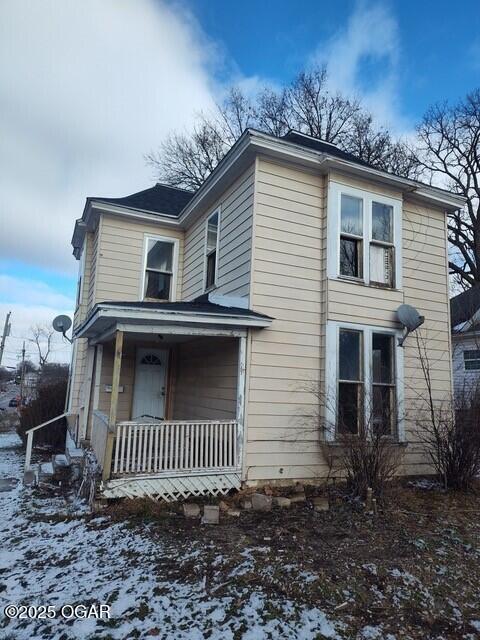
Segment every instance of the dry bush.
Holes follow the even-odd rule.
[[[21,408],[19,423],[17,427],[17,432],[25,445],[26,439],[26,431],[63,413],[65,408],[68,378],[63,374],[55,379],[50,379],[44,382],[40,382],[37,389],[37,397],[26,406]],[[49,446],[55,449],[63,449],[66,435],[66,422],[64,418],[34,433],[34,445]]]

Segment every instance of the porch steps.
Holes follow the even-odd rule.
[[[155,500],[160,500],[171,502],[191,497],[196,497],[205,495],[216,496],[225,495],[232,489],[238,490],[241,486],[241,479],[240,472],[230,472],[228,473],[216,473],[202,475],[198,474],[172,477],[152,476],[126,476],[109,480],[103,483],[101,487],[101,495],[105,498],[133,498],[148,497]]]
[[[69,432],[67,431],[66,443],[65,450],[65,455],[70,465],[81,464],[84,458],[84,449],[77,447]]]

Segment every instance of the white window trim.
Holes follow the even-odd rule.
[[[379,202],[393,207],[393,244],[395,248],[394,283],[394,289],[402,290],[402,203],[401,199],[396,199],[331,181],[328,188],[327,223],[327,274],[328,278],[374,286],[379,286],[375,283],[370,283],[370,244],[372,240],[372,202]],[[342,194],[362,199],[363,205],[363,278],[352,278],[340,275],[340,262],[341,198]],[[388,290],[388,286],[381,288]]]
[[[205,221],[204,238],[204,248],[203,271],[203,280],[202,284],[203,292],[206,293],[217,288],[218,284],[219,256],[221,221],[221,207],[219,206],[207,216]],[[216,253],[216,259],[215,270],[214,283],[208,287],[206,286],[207,266],[207,252],[208,230],[208,221],[216,214],[218,214],[217,232]]]
[[[173,244],[172,271],[172,276],[170,296],[168,301],[175,302],[177,295],[178,259],[179,261],[179,239],[167,236],[163,236],[151,234],[144,234],[143,247],[142,273],[141,275],[140,282],[139,299],[141,300],[150,299],[144,297],[147,262],[147,253],[148,241],[150,240],[166,242]]]
[[[351,329],[363,332],[364,387],[367,393],[371,392],[372,381],[371,362],[372,333],[379,333],[394,335],[395,353],[395,372],[397,416],[397,437],[399,442],[406,442],[405,427],[404,382],[404,353],[402,348],[398,346],[398,339],[402,334],[401,330],[383,327],[333,321],[328,321],[326,329],[326,359],[325,382],[325,396],[328,400],[325,409],[325,416],[327,427],[325,437],[326,441],[336,441],[337,393],[339,338],[340,329]],[[365,412],[368,412],[368,403],[365,403]]]

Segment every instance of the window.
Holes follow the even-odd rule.
[[[360,434],[363,428],[378,435],[397,435],[397,380],[396,345],[394,333],[368,328],[356,328],[340,327],[337,334],[336,399],[336,413],[331,419],[331,424],[335,423],[337,434]]]
[[[332,181],[329,186],[328,205],[328,232],[327,269],[329,278],[344,278],[386,288],[401,287],[402,276],[401,271],[401,201],[387,196],[378,196],[363,190],[338,184]]]
[[[394,255],[393,232],[393,206],[373,201],[372,204],[372,239],[370,243],[370,282],[379,285],[389,287],[393,287],[394,281]]]
[[[218,249],[218,241],[219,215],[219,211],[217,211],[207,218],[206,233],[205,273],[205,289],[207,290],[215,286],[217,277],[217,271],[218,259],[217,255]]]
[[[463,352],[464,360],[465,370],[480,370],[480,350],[466,350]]]
[[[343,194],[341,196],[341,224],[340,247],[340,274],[348,277],[363,278],[363,253],[362,249],[363,241],[363,203],[361,199]]]
[[[174,254],[174,243],[170,241],[155,239],[157,238],[147,238],[146,245],[146,253],[145,272],[143,296],[144,298],[167,301],[172,299],[172,293]]]
[[[79,262],[79,268],[77,285],[77,289],[76,308],[81,304],[83,296],[84,273],[85,271],[85,251],[86,253],[85,246],[83,246]]]
[[[337,429],[341,433],[348,433],[353,434],[358,433],[363,421],[363,399],[364,395],[362,350],[362,332],[353,330],[341,329],[339,335],[338,413]]]
[[[372,396],[371,405],[372,427],[376,433],[381,433],[385,435],[393,433],[395,424],[395,365],[394,338],[391,334],[377,333],[372,333]]]

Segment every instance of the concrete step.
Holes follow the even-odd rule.
[[[82,464],[84,459],[84,449],[77,447],[69,432],[67,432],[65,454],[70,464]]]
[[[39,465],[39,475],[41,479],[42,475],[44,477],[48,477],[48,476],[52,477],[54,474],[54,470],[52,462],[44,462]]]

